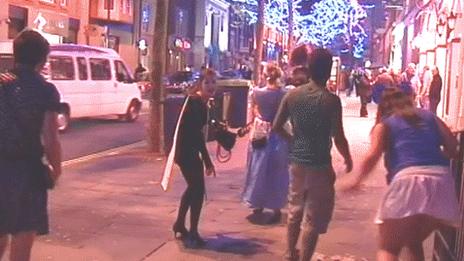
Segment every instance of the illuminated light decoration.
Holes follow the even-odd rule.
[[[148,44],[146,40],[145,39],[141,39],[139,40],[137,45],[140,50],[146,50],[148,48]]]
[[[174,47],[177,48],[182,49],[183,47],[183,40],[180,38],[176,38],[174,41]]]
[[[185,50],[190,50],[192,45],[191,45],[190,41],[186,40],[185,41],[184,39],[182,48]]]
[[[364,54],[367,44],[368,37],[361,23],[367,16],[366,10],[355,0],[324,0],[315,4],[307,15],[301,15],[301,13],[296,12],[294,24],[296,28],[295,33],[299,43],[310,43],[319,47],[329,47],[334,45],[337,41],[341,41],[346,47],[351,48],[354,58],[361,58]],[[300,1],[299,5],[305,4],[304,1]],[[349,51],[341,49],[342,52]]]
[[[264,11],[264,24],[272,29],[276,29],[281,32],[288,32],[288,0],[270,0],[265,4]],[[248,24],[255,24],[257,21],[257,14],[258,4],[257,0],[230,0],[233,4],[233,12]]]
[[[298,44],[308,43],[320,47],[326,47],[330,48],[340,41],[350,49],[345,50],[341,48],[340,52],[352,51],[354,57],[361,58],[364,54],[367,47],[367,43],[368,37],[361,22],[367,17],[366,9],[373,8],[373,5],[368,5],[362,6],[355,0],[323,0],[313,5],[308,14],[303,14],[303,7],[313,1],[305,0],[293,0],[294,35],[298,40]],[[284,33],[288,33],[288,0],[268,0],[264,11],[265,19],[264,23],[267,27],[272,28]],[[232,0],[235,13],[241,15],[244,20],[250,24],[256,23],[257,19],[257,0]]]

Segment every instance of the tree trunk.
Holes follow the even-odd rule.
[[[289,14],[288,21],[288,44],[287,42],[288,55],[290,54],[293,49],[293,43],[294,45],[293,39],[293,35],[294,17],[294,10],[293,1],[295,0],[288,0],[288,10]]]
[[[258,0],[258,14],[256,26],[256,34],[255,38],[256,44],[256,48],[254,58],[254,74],[253,78],[255,86],[256,85],[258,85],[260,81],[261,69],[261,65],[263,49],[264,24],[264,9],[266,1],[267,0]]]
[[[150,122],[148,138],[149,147],[150,151],[159,153],[163,152],[163,131],[164,123],[163,112],[164,90],[162,83],[162,77],[165,73],[166,69],[167,35],[168,28],[169,0],[158,0],[156,8],[155,26],[155,30],[153,42],[153,54],[151,78],[152,80],[152,94],[150,102]]]

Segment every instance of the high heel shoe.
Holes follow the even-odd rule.
[[[186,243],[186,246],[189,248],[197,249],[202,247],[206,245],[206,243],[208,242],[201,238],[201,237],[198,232],[194,232],[189,234],[188,239]]]
[[[186,229],[184,225],[182,225],[175,223],[177,224],[174,224],[172,229],[174,234],[174,237],[177,239],[186,239],[188,237],[189,233],[187,229]]]
[[[270,218],[267,222],[267,224],[277,224],[281,222],[281,212],[279,211],[274,211],[273,215]]]
[[[254,208],[252,212],[254,216],[255,215],[259,215],[263,214],[264,209],[262,208]]]

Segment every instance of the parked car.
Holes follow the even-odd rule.
[[[199,77],[199,73],[194,72],[190,71],[178,71],[174,73],[167,76],[163,78],[163,84],[165,88],[167,93],[176,94],[182,93],[189,89],[189,88],[193,87],[196,81]]]
[[[239,79],[243,78],[241,72],[238,70],[228,69],[230,70],[227,70],[220,72],[218,78],[219,80],[234,79]]]
[[[152,84],[149,70],[144,72],[136,74],[135,80],[143,98],[145,98],[145,99],[150,97],[152,90]]]
[[[50,52],[47,63],[42,73],[46,79],[54,84],[57,88],[60,94],[61,110],[58,116],[59,128],[62,132],[69,127],[70,119],[88,117],[98,117],[106,115],[116,115],[129,122],[135,121],[139,116],[141,108],[141,93],[134,80],[128,67],[116,51],[110,49],[84,45],[66,44],[50,45]]]

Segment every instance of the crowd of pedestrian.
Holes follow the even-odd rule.
[[[336,175],[332,164],[331,151],[333,143],[344,160],[347,174],[353,170],[353,162],[347,138],[344,133],[341,98],[327,89],[327,83],[331,75],[333,57],[327,49],[316,49],[302,55],[303,62],[293,68],[291,78],[285,81],[281,69],[275,64],[267,64],[263,71],[263,86],[252,91],[252,119],[247,152],[246,177],[242,199],[256,215],[270,208],[273,214],[268,223],[278,223],[281,219],[281,210],[287,206],[287,247],[285,258],[291,261],[309,261],[313,255],[320,235],[327,232],[335,205],[335,187]],[[340,188],[347,191],[357,187],[365,178],[383,155],[387,173],[386,180],[389,187],[380,205],[376,218],[379,236],[378,261],[397,260],[402,248],[408,252],[411,260],[424,260],[422,242],[435,229],[456,224],[459,217],[458,206],[453,178],[449,172],[449,160],[457,156],[457,142],[447,126],[435,115],[440,96],[442,81],[437,67],[426,67],[418,74],[414,64],[410,64],[402,74],[382,68],[375,76],[368,70],[357,70],[353,75],[353,81],[361,100],[360,117],[367,117],[366,105],[371,99],[378,103],[376,122],[371,133],[371,146],[357,172],[341,182]],[[2,138],[0,156],[0,259],[10,242],[10,260],[28,260],[35,236],[48,233],[47,191],[61,174],[61,151],[57,133],[57,112],[59,108],[59,95],[54,86],[46,82],[39,73],[45,63],[50,47],[41,35],[32,31],[25,31],[14,41],[15,69],[12,74],[0,75],[0,99],[7,99],[9,106],[1,105],[0,134],[12,133],[12,125],[18,129],[24,140],[16,151],[25,153],[12,154],[7,151],[9,140]],[[172,228],[174,236],[190,248],[200,248],[207,243],[199,234],[200,217],[205,195],[204,175],[215,176],[216,172],[206,146],[204,128],[209,122],[209,102],[216,90],[216,71],[205,68],[195,86],[186,97],[178,122],[173,149],[174,161],[179,167],[188,186],[181,197],[177,217]],[[188,211],[190,215],[189,230],[185,223]],[[11,115],[15,121],[6,121]],[[7,109],[14,110],[10,115]]]
[[[360,117],[367,117],[366,105],[372,100],[378,105],[381,101],[383,90],[393,87],[400,89],[414,100],[416,106],[428,110],[436,114],[437,108],[441,98],[442,80],[437,66],[423,66],[422,70],[417,70],[416,64],[410,63],[402,73],[398,72],[392,68],[388,69],[385,67],[378,68],[374,74],[371,68],[359,68],[353,71],[351,75],[352,83],[355,87],[357,95],[360,97]],[[348,88],[347,93],[348,97],[351,93],[351,88]]]

